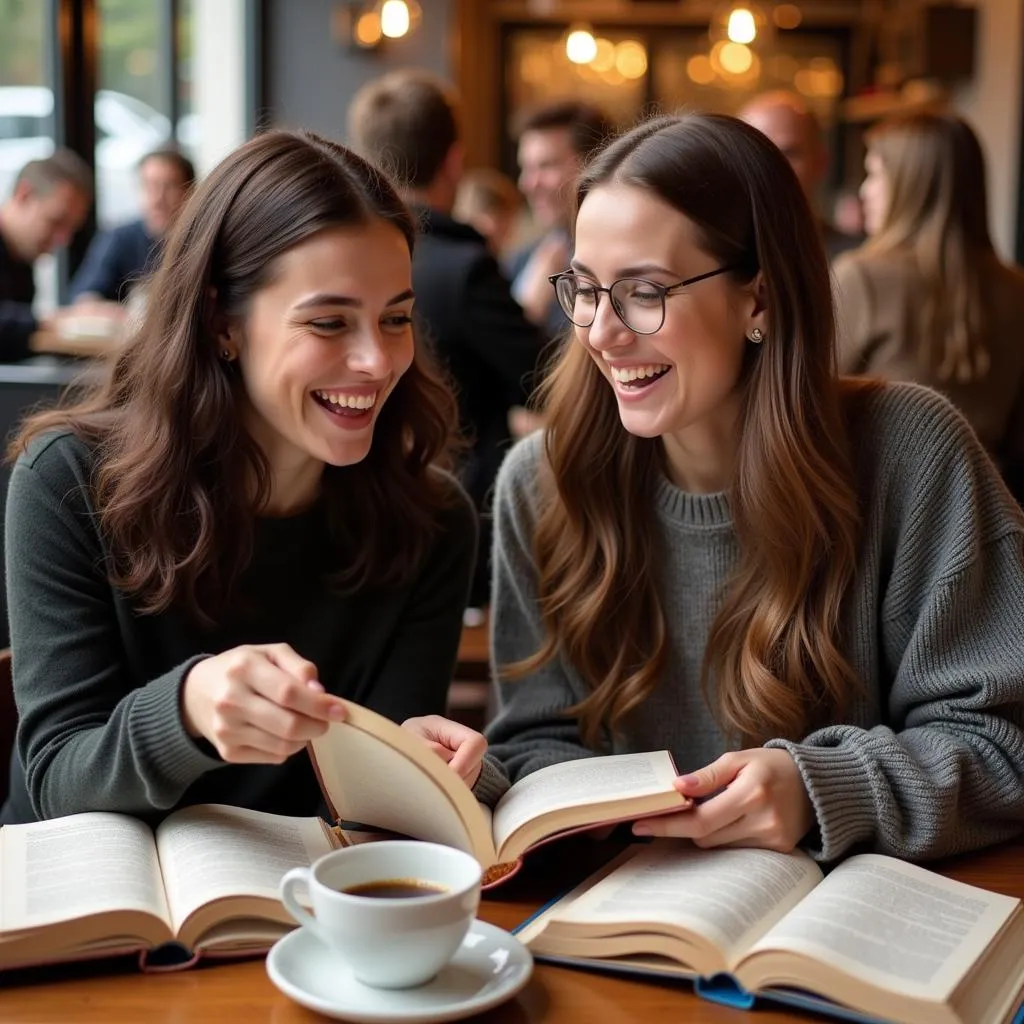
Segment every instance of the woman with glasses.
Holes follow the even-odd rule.
[[[870,130],[861,195],[869,241],[855,252],[844,254],[834,265],[838,301],[840,370],[924,383],[941,391],[963,412],[1021,500],[1024,496],[1024,349],[1019,336],[1024,317],[1024,273],[998,259],[989,234],[984,159],[979,141],[967,123],[955,115],[923,112],[886,120]]]
[[[829,274],[815,219],[784,156],[758,131],[731,117],[692,115],[651,120],[612,143],[595,158],[578,183],[574,254],[569,269],[553,278],[557,297],[574,326],[546,384],[547,429],[520,442],[507,458],[496,486],[493,617],[501,703],[476,795],[494,801],[511,781],[554,762],[593,754],[668,748],[681,772],[676,787],[694,801],[685,811],[633,823],[635,834],[688,837],[701,846],[804,847],[820,860],[832,860],[859,844],[907,858],[934,857],[998,841],[1024,827],[1024,521],[967,424],[946,400],[922,387],[841,380],[836,376]]]

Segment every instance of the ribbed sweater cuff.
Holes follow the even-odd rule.
[[[473,792],[479,802],[489,806],[493,807],[509,788],[510,783],[503,768],[495,758],[487,753],[483,760],[480,774],[473,788]]]
[[[223,764],[222,760],[204,753],[185,729],[182,718],[180,693],[184,679],[193,666],[208,655],[201,655],[190,659],[151,681],[137,692],[132,710],[137,762],[152,767],[143,773],[153,772],[167,784],[184,789],[206,772]]]
[[[794,759],[816,813],[818,828],[810,833],[804,847],[816,861],[831,861],[841,856],[854,844],[871,837],[878,827],[878,813],[873,799],[871,778],[862,759],[853,750],[840,746],[820,747],[777,739],[766,742],[766,747],[786,750]]]

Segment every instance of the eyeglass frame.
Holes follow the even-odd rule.
[[[738,268],[732,264],[728,264],[714,270],[668,285],[663,285],[645,278],[633,276],[618,278],[605,288],[591,278],[585,276],[586,280],[593,282],[598,297],[595,301],[594,318],[587,324],[577,324],[566,311],[558,295],[558,280],[568,277],[577,278],[581,276],[571,268],[549,276],[548,280],[554,290],[559,307],[573,325],[584,329],[592,327],[597,318],[601,293],[608,293],[611,307],[619,320],[631,333],[643,336],[655,335],[663,327],[667,313],[666,300],[670,295],[681,289]],[[658,327],[651,331],[638,331],[626,321],[611,296],[612,289],[623,281],[636,281],[649,286],[660,293],[662,314]]]

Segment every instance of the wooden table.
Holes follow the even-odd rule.
[[[145,1022],[155,1024],[221,1024],[240,1020],[246,1024],[314,1024],[325,1019],[291,1002],[270,983],[262,960],[243,963],[214,965],[169,975],[111,974],[107,968],[85,964],[33,972],[31,983],[0,976],[0,1019],[6,1024],[39,1024]],[[528,1022],[618,1024],[673,1022],[692,1024],[790,1024],[827,1019],[765,1010],[745,1012],[710,1004],[692,995],[684,984],[642,982],[539,964],[531,980],[517,998],[477,1019],[499,1024],[524,1024]],[[579,877],[613,851],[585,839],[570,839],[538,851],[523,873],[483,901],[480,917],[509,930],[522,921],[544,898],[559,890],[573,876]],[[1024,898],[1024,843],[1024,839],[984,853],[957,858],[934,867],[960,880]],[[574,859],[576,870],[567,875],[566,864]]]
[[[53,331],[37,331],[30,337],[29,346],[31,351],[42,354],[50,354],[88,358],[105,358],[116,353],[120,347],[120,342],[117,337],[85,334],[81,335],[63,335]]]
[[[453,680],[449,690],[447,712],[448,716],[481,731],[487,723],[490,697],[490,677],[489,658],[490,645],[488,620],[486,616],[480,625],[463,626]]]

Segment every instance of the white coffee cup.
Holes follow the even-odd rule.
[[[481,869],[475,858],[454,848],[426,842],[387,840],[343,848],[322,856],[310,868],[295,868],[285,874],[281,882],[281,899],[294,918],[346,961],[357,980],[372,987],[395,989],[426,984],[454,956],[475,918],[480,896]],[[369,895],[375,885],[389,882],[419,883],[425,894],[410,896]],[[311,916],[295,899],[295,886],[306,884],[315,916]],[[347,891],[364,886],[363,893]]]

